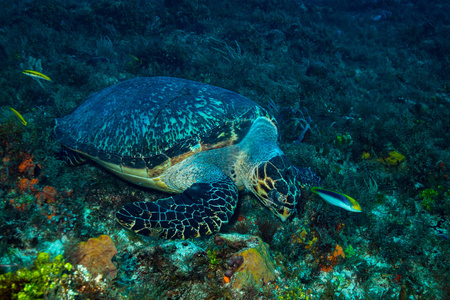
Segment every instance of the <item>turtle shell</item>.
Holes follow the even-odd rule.
[[[134,174],[126,169],[145,169],[148,177],[158,176],[167,168],[198,152],[219,148],[237,143],[245,136],[256,118],[263,116],[271,118],[265,110],[249,99],[233,92],[214,86],[182,79],[166,77],[149,77],[132,79],[104,89],[90,96],[70,114],[56,120],[55,135],[58,141],[67,147],[105,165],[116,167],[120,167],[122,173]]]

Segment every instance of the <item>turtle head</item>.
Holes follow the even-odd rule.
[[[282,154],[274,157],[268,161],[259,164],[253,171],[251,183],[251,190],[269,209],[283,221],[284,221],[296,211],[297,204],[301,195],[301,189],[308,186],[320,186],[322,180],[309,168],[298,168],[291,164],[288,158]]]

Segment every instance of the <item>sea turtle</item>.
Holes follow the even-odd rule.
[[[168,239],[184,239],[212,234],[219,231],[223,224],[228,223],[234,212],[238,199],[238,190],[248,189],[266,206],[283,221],[295,212],[303,186],[320,186],[322,180],[309,168],[298,168],[291,164],[277,144],[278,132],[275,119],[263,108],[247,98],[233,92],[206,84],[182,79],[167,77],[134,78],[104,89],[90,96],[72,113],[56,120],[55,136],[64,146],[99,164],[120,177],[135,184],[173,194],[169,197],[152,202],[137,202],[127,204],[115,214],[120,225],[143,235],[158,236]]]

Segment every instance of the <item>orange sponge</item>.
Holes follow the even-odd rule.
[[[100,274],[110,279],[114,279],[117,274],[117,269],[111,260],[118,252],[111,238],[107,235],[102,235],[97,238],[91,238],[86,242],[79,243],[71,254],[71,261],[76,265],[80,264],[87,268],[90,273],[94,276]]]

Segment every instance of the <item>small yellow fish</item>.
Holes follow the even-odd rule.
[[[49,77],[39,72],[31,70],[23,70],[22,73],[28,76],[29,76],[42,79],[49,81],[52,81]]]
[[[128,56],[136,61],[138,61],[139,63],[140,59],[138,57],[132,54],[128,54]]]
[[[23,125],[27,126],[27,123],[20,113],[14,109],[10,107],[9,107],[10,109],[17,117],[22,123]]]

